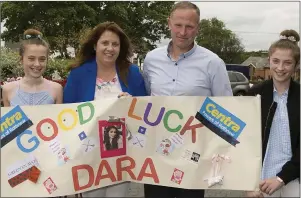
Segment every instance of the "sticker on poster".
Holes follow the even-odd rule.
[[[171,181],[178,184],[181,184],[184,174],[184,172],[176,168],[175,168],[171,178]]]
[[[30,156],[22,160],[16,162],[12,165],[7,168],[7,173],[8,179],[10,179],[23,172],[27,170],[33,166],[39,167],[39,164],[36,158],[32,155],[30,155]]]
[[[72,158],[70,158],[71,154],[70,156],[70,151],[68,147],[64,147],[60,148],[60,149],[57,154],[58,161],[58,165],[62,165],[66,163]]]
[[[99,128],[99,132],[100,152],[101,158],[106,158],[124,155],[126,155],[126,129],[125,120],[124,118],[120,118],[119,117],[120,121],[99,120],[98,123]]]
[[[43,184],[48,192],[50,194],[51,194],[58,189],[57,188],[57,187],[51,178],[49,177],[48,179],[43,182]]]
[[[237,139],[242,132],[246,125],[246,123],[241,120],[236,116],[212,100],[208,97],[207,97],[202,105],[201,109],[196,114],[195,118],[198,120],[214,133],[235,147],[236,145],[240,143]]]
[[[193,163],[198,164],[200,158],[200,154],[196,152],[190,151],[192,150],[185,149],[182,154],[181,157],[186,160],[188,160],[188,161]]]
[[[18,185],[27,180],[28,180],[36,184],[41,172],[36,166],[32,166],[32,167],[24,171],[13,177],[8,180],[8,182],[12,188]]]
[[[19,105],[18,105],[4,115],[1,116],[0,125],[1,123],[1,148],[8,144],[10,142],[26,130],[33,125],[33,122],[28,118]]]
[[[57,136],[56,138],[55,138],[49,142],[49,147],[51,152],[56,156],[58,161],[58,165],[62,165],[68,162],[71,158],[70,151],[68,147],[69,146],[64,146],[61,142]]]
[[[183,146],[184,142],[183,136],[178,133],[173,134],[170,138],[169,138],[172,143],[175,147],[179,148]]]
[[[169,156],[173,151],[175,147],[174,146],[170,139],[163,139],[159,144],[156,151],[157,152],[165,156]]]

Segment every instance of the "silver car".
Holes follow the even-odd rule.
[[[231,85],[232,91],[234,96],[244,96],[249,88],[250,88],[249,80],[245,77],[243,73],[234,71],[228,71],[228,74]]]

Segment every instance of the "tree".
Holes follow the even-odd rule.
[[[83,2],[77,1],[79,2],[45,2],[34,1],[30,2],[2,2],[1,22],[5,22],[4,26],[8,29],[3,32],[2,38],[6,41],[10,40],[17,43],[22,37],[24,31],[29,28],[34,28],[40,30],[44,35],[46,39],[49,43],[52,51],[59,51],[63,57],[69,58],[67,51],[67,47],[70,46],[74,47],[74,42],[79,35],[77,34],[88,25],[92,23],[90,19],[96,14],[94,10]]]
[[[73,2],[61,1],[48,2],[38,1],[32,1],[28,2],[2,2],[1,22],[4,21],[4,26],[8,29],[2,34],[2,38],[6,41],[19,41],[24,31],[29,28],[35,28],[44,33],[51,47],[51,51],[59,51],[62,57],[70,58],[67,52],[68,46],[78,49],[81,37],[85,36],[86,31],[92,28],[100,22],[113,21],[123,28],[133,43],[135,52],[139,53],[143,53],[154,48],[157,41],[166,36],[168,31],[167,26],[167,19],[171,6],[175,3],[170,1],[166,2],[155,2],[143,1],[139,2],[123,1],[119,2],[103,1],[99,2],[93,1],[77,1]]]
[[[210,19],[202,19],[200,23],[200,27],[199,34],[196,39],[197,43],[215,53],[228,64],[241,64],[241,55],[244,51],[244,48],[239,39],[232,31],[226,28],[224,23],[216,18]]]

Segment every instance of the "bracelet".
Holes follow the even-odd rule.
[[[277,178],[276,176],[277,180],[281,183],[284,183],[282,179],[277,176]]]

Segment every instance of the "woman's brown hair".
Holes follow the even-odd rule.
[[[23,57],[26,46],[27,45],[32,45],[32,44],[45,46],[47,49],[48,55],[49,53],[49,45],[43,38],[43,36],[41,32],[37,30],[33,29],[27,29],[23,34],[23,39],[20,46],[19,50],[19,54],[22,58]]]
[[[129,67],[131,64],[130,58],[132,55],[132,47],[130,41],[128,37],[124,32],[116,23],[112,22],[105,22],[97,25],[90,33],[81,45],[80,49],[77,55],[75,62],[71,64],[69,69],[72,69],[77,67],[81,65],[87,61],[96,57],[96,52],[94,47],[102,34],[106,31],[110,31],[118,35],[120,40],[120,52],[118,57],[116,61],[117,69],[119,73],[121,81],[126,85],[127,85],[127,78]]]
[[[268,52],[269,56],[269,57],[274,53],[277,48],[280,49],[290,49],[294,58],[296,66],[297,65],[299,65],[300,55],[300,49],[298,45],[300,38],[299,34],[294,30],[285,30],[280,33],[280,39],[272,44],[270,47]]]

